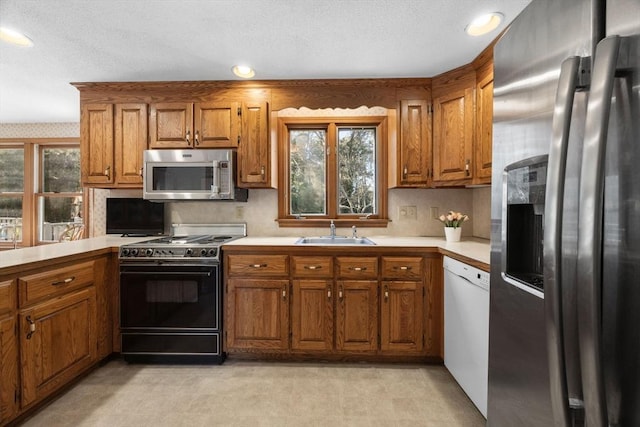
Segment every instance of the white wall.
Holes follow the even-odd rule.
[[[0,138],[62,138],[71,137],[78,138],[80,135],[80,123],[67,123],[0,123]]]

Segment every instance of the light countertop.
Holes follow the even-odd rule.
[[[0,269],[76,255],[88,252],[108,249],[117,250],[121,245],[153,239],[155,237],[123,237],[111,235],[54,244],[12,250],[0,251]],[[445,255],[459,255],[464,262],[465,259],[486,265],[487,271],[490,261],[490,245],[488,240],[473,238],[464,238],[459,242],[446,242],[444,238],[438,237],[398,237],[376,236],[368,238],[381,247],[437,248]],[[224,244],[231,246],[293,246],[298,237],[246,237]]]

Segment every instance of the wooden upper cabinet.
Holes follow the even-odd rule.
[[[410,187],[427,185],[431,166],[431,128],[428,102],[424,100],[401,100],[401,123],[398,159],[399,178],[400,186]]]
[[[112,184],[114,180],[113,122],[113,104],[84,104],[81,109],[81,166],[82,182],[89,185],[104,184]]]
[[[476,103],[477,107],[476,114],[475,167],[474,180],[474,184],[490,184],[492,173],[492,140],[493,108],[493,64],[492,62],[485,66],[484,76],[478,73],[478,81],[476,87]]]
[[[239,132],[239,121],[238,117],[239,113],[239,104],[234,102],[229,103],[198,103],[194,104],[194,126],[195,132],[193,141],[195,148],[234,148],[238,146]]]
[[[142,186],[143,180],[142,174],[143,168],[143,154],[147,147],[147,125],[148,115],[147,104],[141,104],[115,104],[115,111],[115,182],[116,185],[122,184],[126,185],[130,184],[138,186]]]
[[[154,103],[150,104],[149,126],[149,148],[192,148],[194,135],[193,122],[193,103],[189,103],[172,102],[170,103]]]
[[[462,185],[470,183],[472,176],[473,147],[474,139],[474,90],[471,86],[455,90],[434,99],[434,134],[433,165],[434,169],[433,178],[436,185]]]
[[[241,128],[240,143],[238,147],[238,186],[248,188],[262,188],[271,187],[271,161],[269,141],[268,110],[268,106],[266,102],[247,103],[242,103],[241,118]]]

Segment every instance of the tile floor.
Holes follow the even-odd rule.
[[[484,426],[486,421],[443,366],[360,364],[330,364],[258,362],[228,360],[221,366],[129,365],[121,360],[114,360],[99,368],[25,422],[24,426],[107,426],[111,427],[130,426],[248,426],[302,426],[377,426]]]

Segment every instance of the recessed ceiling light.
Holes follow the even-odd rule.
[[[255,72],[251,67],[242,65],[235,65],[232,69],[233,73],[237,76],[243,78],[250,78],[255,76]]]
[[[498,27],[503,19],[504,15],[498,12],[493,12],[478,17],[473,20],[465,29],[466,33],[472,36],[478,36],[486,34],[492,31]]]
[[[30,38],[23,34],[17,31],[4,27],[0,27],[0,40],[19,46],[24,47],[32,47],[34,44]]]

